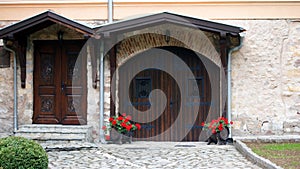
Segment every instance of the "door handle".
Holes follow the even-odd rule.
[[[64,93],[66,88],[66,86],[64,82],[62,82],[61,85],[61,92]]]

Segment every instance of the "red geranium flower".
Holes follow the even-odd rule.
[[[131,124],[129,125],[128,125],[125,127],[127,131],[130,131],[132,127],[132,124]]]
[[[117,119],[117,120],[122,121],[123,119],[122,115],[121,117],[120,115]]]
[[[218,117],[220,118],[214,119],[209,123],[205,124],[207,123],[202,122],[201,125],[201,127],[202,125],[204,130],[208,128],[209,130],[210,128],[213,133],[215,133],[220,132],[224,130],[224,128],[229,127],[234,123],[232,121],[229,123],[227,118],[223,117]]]
[[[221,123],[218,128],[220,132],[221,131],[223,130],[223,125]]]
[[[122,122],[121,125],[122,127],[126,128],[127,124],[124,122]]]
[[[127,117],[125,113],[122,113],[124,114],[118,116],[116,115],[109,118],[109,122],[111,122],[107,125],[102,127],[102,129],[108,131],[106,130],[111,130],[113,129],[117,131],[118,133],[125,134],[129,132],[136,131],[134,130],[139,130],[141,129],[141,125],[140,124],[136,124],[131,122],[131,116],[127,115]]]
[[[228,120],[226,119],[224,121],[226,126],[227,124],[228,126]]]
[[[141,129],[141,125],[137,123],[137,124],[134,125],[138,128],[136,129],[140,130]]]
[[[105,138],[105,140],[110,140],[110,136],[108,135],[106,135]]]

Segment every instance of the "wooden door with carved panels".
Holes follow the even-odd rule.
[[[73,40],[71,41],[34,41],[34,46],[35,50],[34,55],[34,108],[33,123],[38,124],[63,124],[82,125],[87,124],[87,88],[86,77],[87,73],[86,66],[86,52],[83,46],[85,41],[79,40]]]

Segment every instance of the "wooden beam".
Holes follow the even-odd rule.
[[[89,42],[88,46],[89,45],[91,57],[92,73],[92,85],[95,90],[97,87],[97,83],[99,80],[98,81],[97,66],[97,59],[99,56],[100,51],[100,47],[99,40],[93,39],[95,38],[91,38],[87,41]]]
[[[226,33],[221,33],[220,36],[220,41],[219,39],[220,47],[220,56],[223,68],[225,75],[224,79],[225,78],[227,77],[227,73],[228,57],[228,49],[229,39]],[[223,96],[222,96],[225,91],[222,91],[227,84],[222,84],[221,85],[221,94],[220,92],[221,101],[220,99],[221,107],[224,109],[219,111],[222,111],[222,116],[225,117],[226,117],[227,113],[227,99],[223,108],[223,103],[224,101],[222,100]],[[223,81],[221,78],[221,84]]]
[[[23,37],[25,38],[21,38],[16,41],[15,42],[16,52],[19,59],[20,66],[21,70],[21,87],[24,88],[26,87],[26,54],[27,42],[27,38]]]

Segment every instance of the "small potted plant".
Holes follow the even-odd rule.
[[[128,142],[131,143],[132,141],[132,137],[133,133],[135,130],[139,130],[141,129],[141,125],[138,123],[133,123],[131,120],[131,116],[124,113],[122,115],[118,115],[110,117],[109,119],[109,123],[101,128],[105,131],[110,131],[110,136],[106,136],[106,139],[114,142],[120,144]]]
[[[226,144],[226,141],[229,135],[229,127],[234,123],[231,121],[229,122],[227,118],[223,117],[219,117],[218,119],[213,119],[211,122],[207,123],[202,122],[201,126],[202,126],[205,131],[207,129],[212,132],[210,133],[212,134],[207,140],[209,145],[210,144],[213,142],[220,145]]]

